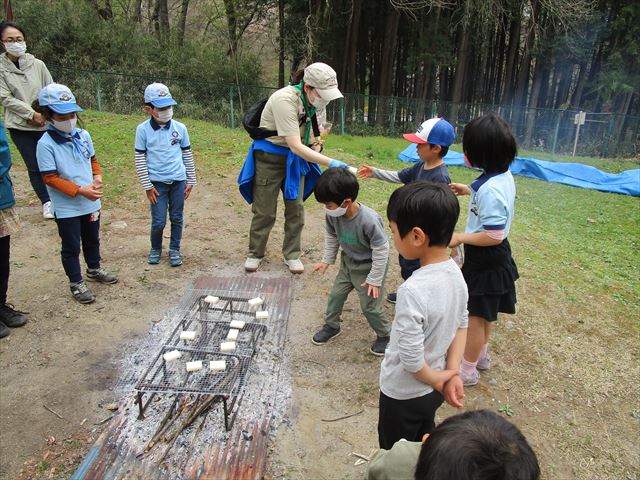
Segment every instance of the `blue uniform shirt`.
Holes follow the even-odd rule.
[[[47,131],[38,142],[36,153],[39,169],[42,174],[57,173],[60,177],[71,181],[82,187],[93,183],[93,176],[91,164],[91,160],[95,155],[94,149],[91,137],[86,130],[75,128],[70,135],[64,133],[50,126]],[[64,193],[47,185],[47,189],[52,202],[54,211],[57,218],[66,218],[86,215],[98,211],[101,207],[101,200],[92,201],[78,194],[73,198]]]
[[[483,174],[469,185],[471,189],[470,209],[465,232],[470,233],[493,230],[504,230],[504,239],[508,236],[514,213],[515,195],[515,183],[510,170],[503,173]]]
[[[136,128],[135,141],[135,151],[139,153],[145,153],[148,172],[151,181],[169,183],[176,181],[186,180],[186,169],[182,157],[182,150],[190,149],[190,142],[186,126],[174,120],[169,121],[166,125],[161,126],[151,117]]]

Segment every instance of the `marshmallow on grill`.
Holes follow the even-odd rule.
[[[230,329],[228,333],[227,338],[229,340],[237,340],[239,332],[239,330],[235,329]]]
[[[220,360],[218,361],[210,361],[209,364],[209,369],[212,371],[224,371],[226,368],[226,361],[224,360]]]
[[[232,351],[236,349],[236,344],[233,340],[228,342],[222,342],[220,345],[220,349],[223,353],[224,352]]]
[[[269,312],[265,310],[263,311],[257,311],[256,314],[256,319],[267,319],[269,316]]]
[[[180,339],[183,340],[194,340],[196,336],[196,331],[182,331],[180,334]]]
[[[240,320],[232,320],[229,325],[231,329],[243,329],[245,325],[245,322]]]
[[[163,354],[163,357],[166,362],[169,362],[177,359],[181,357],[182,356],[180,351],[178,350],[172,350],[174,351],[170,351]]]
[[[207,296],[206,296],[204,300],[206,303],[213,304],[217,303],[219,301],[219,297],[209,295]]]
[[[195,361],[187,362],[186,364],[186,368],[187,372],[191,372],[201,370],[203,367],[203,362],[199,360],[200,361]]]
[[[255,298],[250,299],[246,302],[251,306],[257,306],[262,304],[263,303],[263,299],[259,297],[257,297]]]

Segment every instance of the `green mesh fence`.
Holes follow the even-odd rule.
[[[510,123],[520,146],[527,149],[555,154],[572,154],[577,128],[573,121],[578,110],[535,109],[510,105],[473,104],[458,104],[428,100],[355,94],[346,94],[343,100],[333,102],[327,107],[326,120],[333,123],[333,132],[341,134],[398,136],[403,133],[414,131],[421,122],[431,117],[440,116],[449,120],[457,130],[456,142],[460,142],[464,125],[477,116],[490,112],[497,112]],[[142,97],[144,89],[150,82],[166,83],[179,103],[182,116],[210,121],[233,128],[241,128],[244,109],[275,91],[273,87],[231,84],[149,75],[135,75],[106,72],[86,71],[55,66],[50,69],[56,82],[68,85],[85,108],[124,114],[139,113],[143,105]],[[576,151],[577,155],[610,157],[619,156],[637,156],[640,152],[640,117],[610,113],[587,113],[585,124],[581,126]]]

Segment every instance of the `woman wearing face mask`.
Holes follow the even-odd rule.
[[[0,24],[0,35],[4,52],[0,56],[0,100],[4,108],[4,117],[11,139],[18,149],[27,167],[31,184],[41,203],[44,218],[52,219],[51,202],[44,182],[40,174],[36,158],[36,145],[46,129],[44,117],[39,113],[35,112],[31,106],[41,89],[52,82],[52,78],[45,64],[26,51],[25,35],[23,30],[13,22],[5,21]]]
[[[349,167],[346,163],[322,155],[322,145],[317,142],[312,133],[312,118],[317,110],[325,109],[329,102],[343,96],[338,88],[336,72],[328,65],[321,63],[313,63],[305,68],[302,80],[297,84],[288,86],[273,93],[268,100],[261,115],[260,126],[270,136],[253,142],[238,180],[241,193],[252,206],[253,215],[249,236],[249,254],[244,266],[247,273],[258,270],[264,256],[269,235],[275,221],[279,191],[283,191],[285,211],[283,252],[285,263],[292,273],[303,273],[305,267],[300,260],[301,248],[300,242],[304,219],[303,201],[311,194],[320,172],[318,165],[329,167]]]
[[[89,280],[107,284],[117,283],[117,278],[100,266],[100,242],[99,233],[102,190],[102,179],[101,170],[96,158],[91,137],[87,131],[77,127],[77,112],[83,111],[77,104],[72,92],[64,85],[52,83],[41,90],[33,106],[50,124],[46,132],[39,141],[37,147],[38,164],[55,208],[55,218],[62,244],[61,251],[62,264],[70,282],[70,290],[75,299],[81,303],[92,303],[96,298],[84,282],[79,261],[80,247],[82,243],[83,255],[87,266],[86,275]]]

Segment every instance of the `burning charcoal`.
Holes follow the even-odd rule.
[[[252,434],[251,434],[247,431],[246,430],[242,430],[242,435],[244,439],[244,440],[249,441],[253,439]]]

